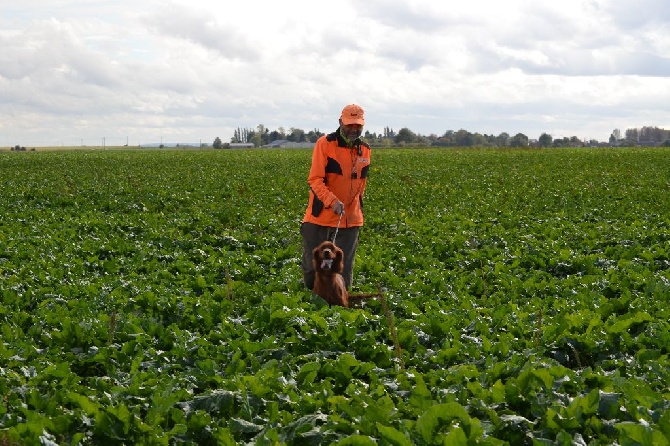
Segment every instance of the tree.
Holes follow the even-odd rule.
[[[435,145],[444,146],[452,146],[456,144],[454,142],[455,134],[453,130],[448,130],[440,137],[438,139],[435,144]]]
[[[544,148],[551,146],[553,140],[552,136],[546,133],[542,133],[538,140],[538,142],[541,147],[546,147]]]
[[[501,132],[495,139],[495,144],[500,147],[504,147],[509,145],[510,143],[510,135],[505,132]]]
[[[213,148],[216,149],[221,149],[222,147],[222,143],[221,139],[217,136],[214,141],[213,144]]]
[[[557,138],[553,140],[553,146],[556,147],[564,147],[568,146],[569,141],[570,140],[566,137],[562,138]]]
[[[259,142],[258,146],[259,146],[271,143],[269,129],[264,126],[263,124],[259,124],[257,127],[258,134],[260,139]]]
[[[309,131],[306,136],[307,141],[311,143],[315,143],[319,138],[319,137],[323,136],[323,132],[322,134],[318,129],[314,129],[314,130]]]
[[[234,132],[234,136],[231,139],[230,143],[246,143],[250,141],[252,137],[255,132],[253,129],[243,128],[243,129],[238,127]]]
[[[259,147],[263,145],[262,135],[260,133],[254,132],[249,141],[249,142],[253,143],[254,147]]]
[[[513,147],[527,147],[528,145],[528,137],[525,135],[521,133],[517,133],[514,137],[511,138],[510,142],[510,146]]]
[[[486,136],[479,133],[476,133],[472,135],[472,145],[476,147],[484,147],[488,145],[489,145],[488,140]]]
[[[395,137],[395,143],[401,145],[410,144],[416,140],[416,135],[412,131],[407,128],[400,129]]]
[[[474,142],[474,138],[472,134],[468,131],[463,129],[459,129],[454,135],[454,142],[456,146],[467,147],[472,146]]]
[[[290,128],[290,133],[291,134],[287,135],[287,140],[288,140],[292,142],[305,142],[305,134],[304,130],[296,128]]]

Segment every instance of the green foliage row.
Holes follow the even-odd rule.
[[[376,150],[371,170],[354,287],[365,292],[383,288],[398,336],[394,340],[381,301],[370,301],[358,309],[328,308],[301,285],[299,224],[307,199],[308,150],[44,152],[0,155],[0,444],[337,444],[564,445],[580,444],[663,445],[670,442],[670,215],[670,152],[660,149],[477,150]],[[403,348],[398,358],[394,341]]]

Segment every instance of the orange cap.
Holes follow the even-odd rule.
[[[351,104],[344,107],[342,111],[340,119],[344,125],[349,125],[353,124],[364,125],[365,122],[364,117],[364,112],[363,108],[355,104]]]

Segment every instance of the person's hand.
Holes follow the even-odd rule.
[[[332,209],[333,211],[336,215],[340,215],[344,214],[344,205],[341,201],[337,201],[335,204]]]

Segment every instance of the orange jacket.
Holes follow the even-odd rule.
[[[312,162],[308,178],[308,183],[310,187],[309,200],[303,221],[329,227],[337,227],[340,216],[332,212],[332,207],[338,200],[344,203],[345,213],[342,217],[340,224],[341,228],[363,226],[364,221],[363,210],[363,199],[370,163],[371,151],[369,145],[363,142],[350,148],[341,136],[339,130],[319,138],[314,147],[312,157]]]

